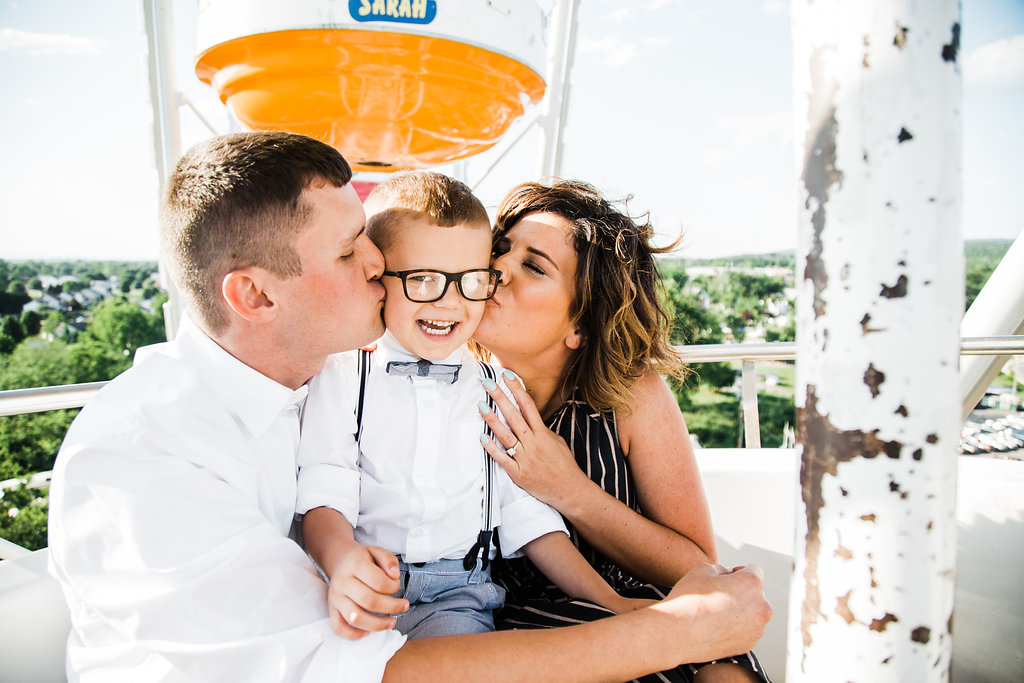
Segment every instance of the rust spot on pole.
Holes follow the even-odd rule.
[[[853,558],[853,554],[847,547],[839,546],[835,552],[835,556],[845,560],[849,560]]]
[[[884,632],[886,629],[889,623],[894,623],[899,621],[898,618],[890,613],[886,613],[883,618],[873,620],[869,627],[872,631],[879,632]]]
[[[803,449],[800,476],[802,494],[807,516],[807,530],[805,540],[805,552],[806,566],[804,570],[805,594],[802,607],[801,628],[805,650],[811,643],[810,629],[821,614],[820,595],[817,578],[818,556],[820,549],[819,526],[820,512],[825,503],[823,499],[822,485],[825,474],[836,476],[839,463],[848,462],[858,457],[873,458],[883,453],[892,458],[898,458],[903,444],[879,439],[876,430],[869,433],[857,430],[844,431],[833,426],[826,415],[821,415],[817,409],[816,389],[814,385],[807,385],[805,406],[797,410],[797,434]]]
[[[848,604],[849,598],[852,590],[843,596],[842,596],[837,599],[836,614],[845,620],[847,624],[852,624],[856,620]]]
[[[909,413],[907,408],[903,405],[900,405],[894,412],[899,415],[903,417],[907,417]]]
[[[897,138],[899,143],[903,144],[902,143],[909,140],[913,139],[913,135],[905,128],[901,128]]]
[[[909,30],[907,27],[898,26],[892,44],[902,51],[906,46],[907,34]]]
[[[927,435],[926,439],[927,443],[932,444],[936,444],[939,440],[937,434],[932,433],[928,435]]]
[[[929,643],[930,637],[930,628],[923,626],[921,626],[914,629],[911,633],[911,639],[916,642],[923,644]]]
[[[875,522],[876,520],[876,515],[873,513],[869,514],[861,515],[860,519],[864,521]]]
[[[823,263],[821,234],[824,227],[830,187],[841,182],[844,174],[836,168],[836,135],[838,124],[835,115],[834,99],[838,86],[834,80],[826,82],[824,71],[825,51],[834,51],[833,47],[818,47],[810,57],[811,81],[811,101],[808,113],[809,123],[805,146],[805,155],[802,179],[809,195],[804,205],[810,209],[814,199],[814,210],[812,216],[813,235],[804,270],[804,278],[811,280],[814,290],[813,306],[816,318],[824,315],[826,304],[821,295],[828,283],[828,275]]]
[[[880,295],[886,298],[898,298],[905,297],[907,293],[907,287],[908,281],[905,275],[900,275],[895,285],[889,286],[883,284],[880,293]]]
[[[864,382],[869,388],[873,398],[877,397],[880,392],[879,387],[885,380],[885,374],[874,367],[873,364],[870,363],[864,375]]]
[[[917,461],[921,460],[923,456],[923,452],[922,449],[917,449],[913,452],[912,456],[915,461]]]
[[[960,25],[958,22],[953,24],[952,29],[952,38],[950,44],[943,46],[941,54],[944,61],[949,62],[955,62],[957,58],[960,45]]]
[[[862,328],[862,335],[866,335],[870,333],[884,331],[882,328],[872,327],[869,325],[871,318],[870,314],[865,313],[865,314],[859,322]]]

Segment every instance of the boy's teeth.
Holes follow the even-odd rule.
[[[421,325],[426,333],[441,336],[448,334],[455,324],[453,321],[421,320]]]

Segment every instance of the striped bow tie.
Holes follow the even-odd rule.
[[[457,380],[461,365],[455,364],[445,364],[433,363],[427,360],[420,360],[407,362],[389,361],[386,366],[386,372],[393,375],[404,376],[432,377],[440,382],[452,384]]]

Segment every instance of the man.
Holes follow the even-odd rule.
[[[71,611],[72,629],[68,645],[68,674],[70,681],[271,681],[454,680],[621,680],[688,661],[703,661],[752,649],[770,615],[758,570],[700,566],[681,580],[670,598],[656,606],[590,624],[544,632],[510,632],[427,639],[408,643],[395,631],[377,631],[353,642],[334,635],[327,615],[326,586],[312,563],[289,535],[295,508],[295,462],[305,384],[332,353],[362,346],[382,334],[382,257],[363,232],[365,219],[346,162],[335,150],[310,138],[282,133],[243,133],[216,138],[195,147],[183,157],[169,183],[161,217],[162,248],[175,281],[188,301],[190,313],[174,341],[139,351],[134,367],[112,382],[83,411],[69,431],[55,469],[50,502],[50,568],[61,583]],[[368,607],[392,615],[406,608],[405,601],[383,595]],[[371,587],[380,594],[397,591],[397,560],[381,559],[392,584]]]

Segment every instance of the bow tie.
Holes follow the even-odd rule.
[[[432,377],[440,382],[452,384],[457,380],[461,365],[455,364],[445,364],[433,363],[427,360],[421,360],[407,362],[389,361],[386,366],[386,373],[399,376]]]

